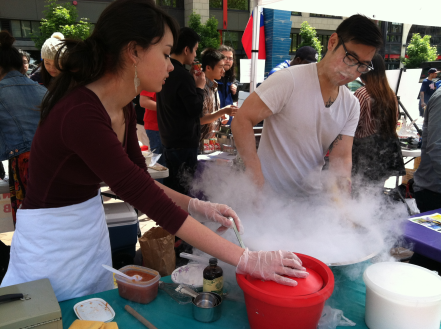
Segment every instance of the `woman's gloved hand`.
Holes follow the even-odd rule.
[[[297,281],[281,276],[284,275],[291,277],[306,278],[309,274],[305,270],[300,259],[293,252],[278,250],[280,251],[250,251],[246,248],[238,263],[236,270],[237,274],[249,274],[253,277],[265,280],[271,280],[284,285],[293,286],[297,286]]]
[[[194,218],[202,223],[211,221],[219,223],[222,225],[217,231],[217,233],[222,233],[232,226],[232,223],[229,217],[233,218],[236,224],[239,233],[243,234],[244,230],[241,222],[235,211],[227,205],[208,202],[209,201],[202,201],[196,198],[192,198],[189,203],[188,209],[188,213]]]

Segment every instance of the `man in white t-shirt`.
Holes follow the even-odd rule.
[[[326,56],[318,64],[299,65],[285,69],[275,73],[260,85],[258,89],[247,98],[232,124],[233,133],[238,151],[246,166],[246,170],[250,172],[258,186],[263,186],[266,181],[274,190],[289,196],[319,193],[321,189],[320,175],[324,162],[324,157],[329,149],[330,170],[335,176],[337,186],[346,191],[350,191],[352,159],[352,144],[359,117],[359,103],[344,85],[372,69],[371,59],[382,44],[382,35],[376,25],[363,15],[354,15],[342,22],[329,40]],[[258,152],[256,152],[253,130],[253,126],[265,119]]]

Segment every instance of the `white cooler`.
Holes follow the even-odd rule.
[[[127,254],[135,258],[138,227],[138,219],[137,214],[132,206],[125,202],[118,202],[116,203],[111,203],[103,204],[107,225],[109,230],[109,234],[112,252],[112,257],[118,254]]]

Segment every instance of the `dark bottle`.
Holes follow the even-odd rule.
[[[218,260],[215,258],[210,258],[209,263],[210,265],[205,268],[203,272],[203,292],[214,292],[222,296],[223,290],[223,271],[221,267],[217,266]]]

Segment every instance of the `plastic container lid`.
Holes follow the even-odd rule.
[[[248,281],[258,288],[273,295],[277,295],[281,297],[304,296],[312,294],[317,292],[322,289],[324,282],[322,277],[315,271],[307,267],[306,270],[309,274],[309,276],[305,278],[297,278],[293,277],[292,279],[298,282],[298,285],[294,287],[285,285],[279,284],[273,281],[265,281],[260,279],[256,279],[249,276],[247,276]]]
[[[78,303],[74,307],[74,311],[77,316],[80,320],[97,321],[105,322],[109,322],[113,320],[115,316],[115,313],[113,309],[107,302],[100,298],[91,298],[93,299],[88,299]]]
[[[160,280],[161,276],[158,272],[152,269],[140,266],[134,265],[128,265],[119,269],[119,271],[123,272],[125,274],[130,271],[136,271],[145,273],[153,276],[152,280],[146,281],[136,281],[130,280],[117,274],[115,276],[115,280],[116,280],[118,284],[123,283],[129,286],[137,287],[141,287],[143,288],[151,286],[156,283]],[[130,272],[129,275],[131,275]]]
[[[436,273],[422,267],[406,263],[388,262],[373,264],[365,270],[363,277],[365,284],[374,291],[386,297],[400,300],[424,302],[431,302],[441,300],[441,278]]]

